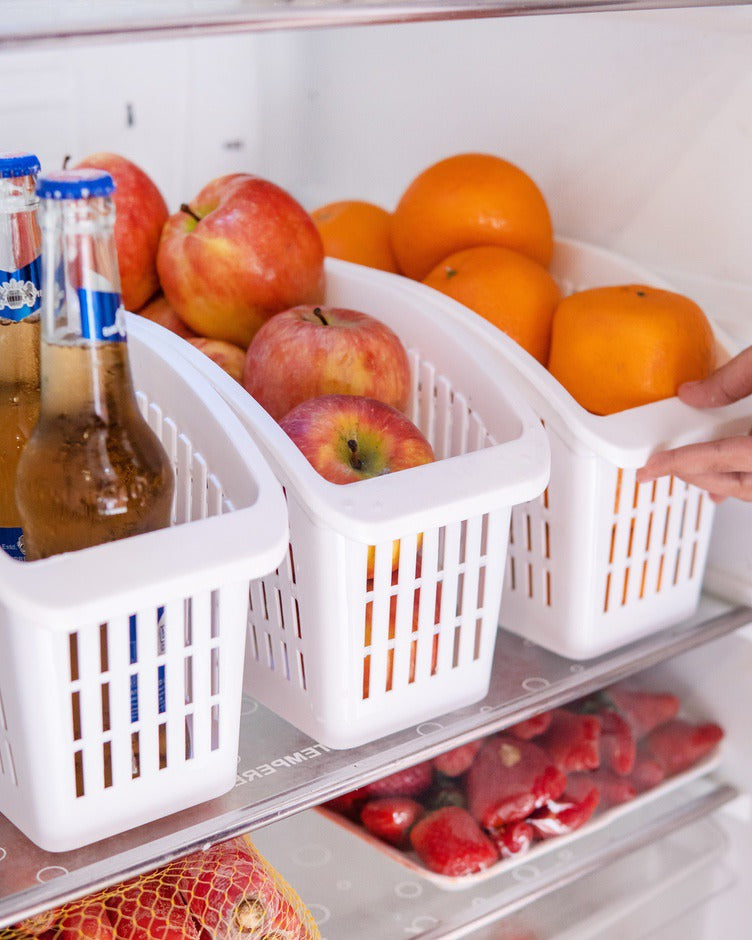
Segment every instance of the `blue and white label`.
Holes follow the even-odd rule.
[[[129,634],[130,654],[129,659],[132,666],[138,661],[137,638],[137,616],[132,614],[129,618]],[[131,724],[139,720],[138,681],[138,674],[132,674],[130,678]],[[163,663],[157,667],[158,695],[158,713],[163,714],[166,710],[165,667]],[[165,608],[160,606],[157,610],[157,645],[158,656],[165,653]]]
[[[125,311],[122,305],[121,295],[116,292],[88,290],[80,287],[77,291],[79,303],[82,336],[87,339],[117,342],[126,340]]]
[[[6,271],[0,270],[0,318],[8,319],[18,322],[40,310],[42,293],[41,284],[41,257],[37,257],[30,263],[15,271]]]
[[[13,558],[20,560],[25,560],[25,550],[22,529],[19,527],[4,527],[0,526],[0,548]]]

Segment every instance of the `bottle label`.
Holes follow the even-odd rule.
[[[20,527],[0,527],[0,548],[12,557],[21,560],[25,560],[25,550],[22,531]]]
[[[0,318],[9,319],[17,322],[40,310],[42,293],[41,286],[41,257],[37,257],[30,263],[15,271],[9,271],[0,270]]]
[[[125,311],[122,305],[121,295],[115,292],[88,290],[80,287],[77,292],[78,296],[81,320],[81,328],[82,336],[87,339],[100,340],[113,342],[126,340]]]

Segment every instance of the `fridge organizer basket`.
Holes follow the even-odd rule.
[[[215,384],[256,440],[286,491],[291,546],[283,566],[251,585],[245,688],[250,694],[304,732],[333,749],[356,746],[483,698],[489,687],[512,505],[542,493],[548,477],[549,447],[540,422],[481,344],[443,315],[445,297],[418,283],[346,262],[327,259],[327,304],[368,312],[388,324],[401,338],[411,361],[412,391],[407,413],[432,442],[437,462],[346,485],[331,484],[317,473],[283,431],[241,387],[204,356],[184,344],[183,354]],[[369,546],[374,546],[373,579],[366,577]],[[393,543],[399,541],[399,566],[392,572]]]
[[[134,382],[142,409],[173,460],[176,473],[175,524],[163,530],[34,562],[18,562],[0,552],[0,811],[39,846],[50,851],[71,850],[222,794],[233,786],[236,772],[249,580],[276,568],[288,542],[286,508],[281,488],[241,423],[206,381],[176,354],[170,333],[142,319],[129,316],[129,346]]]
[[[715,508],[707,493],[670,476],[651,483],[637,484],[635,474],[652,452],[748,431],[750,406],[743,402],[723,408],[699,411],[686,406],[675,397],[607,416],[594,416],[579,405],[540,363],[487,321],[459,305],[453,311],[454,318],[514,370],[518,387],[540,416],[552,446],[550,484],[539,497],[513,510],[500,625],[568,658],[593,658],[693,615],[699,600]],[[565,295],[587,287],[640,283],[671,289],[664,281],[624,258],[581,242],[559,240],[550,269]],[[729,341],[714,324],[716,336],[730,354]]]

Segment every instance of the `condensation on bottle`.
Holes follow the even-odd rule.
[[[43,241],[42,266],[41,394],[39,419],[19,462],[16,481],[16,496],[22,520],[28,561],[148,532],[170,524],[175,476],[163,446],[140,412],[132,382],[114,236],[115,207],[111,197],[115,187],[111,176],[101,171],[79,169],[40,175],[37,185]]]
[[[18,461],[28,438],[36,423],[39,409],[40,377],[41,238],[37,210],[39,200],[34,189],[41,165],[34,154],[27,152],[0,152],[0,547],[12,557],[21,560],[25,557],[21,520],[15,497],[15,480]]]

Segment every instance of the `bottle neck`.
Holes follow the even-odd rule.
[[[35,179],[33,175],[0,179],[0,321],[19,321],[33,314],[38,314],[41,303],[41,235],[37,212],[39,201],[35,191]]]
[[[42,201],[41,214],[43,242],[43,293],[41,361],[42,371],[42,414],[89,410],[108,422],[118,414],[136,407],[127,354],[125,316],[121,301],[120,284],[114,235],[115,210],[110,198],[96,197],[87,199],[46,199]]]

